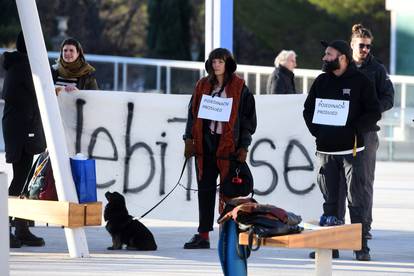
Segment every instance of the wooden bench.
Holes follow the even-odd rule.
[[[361,250],[362,230],[362,224],[347,224],[349,225],[344,225],[328,227],[323,227],[313,230],[306,230],[299,234],[295,234],[266,238],[262,240],[261,246],[266,246],[290,248],[304,248],[315,249],[316,254],[315,259],[316,271],[315,275],[320,276],[325,276],[332,275],[332,249],[347,250]],[[248,234],[244,232],[239,234],[239,244],[246,245],[248,244]],[[253,244],[257,244],[255,240]]]
[[[102,219],[102,202],[82,203],[76,203],[61,201],[32,200],[28,199],[21,199],[17,197],[8,197],[8,215],[10,216],[37,221],[64,226],[70,228],[74,228],[88,226],[100,226]]]

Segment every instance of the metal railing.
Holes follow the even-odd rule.
[[[89,54],[85,57],[96,69],[96,75],[101,89],[118,91],[153,92],[172,94],[190,94],[193,90],[195,82],[205,74],[204,62],[153,59],[113,56],[93,55]],[[408,76],[390,75],[396,91],[394,108],[384,113],[380,125],[382,129],[379,133],[382,142],[379,152],[379,158],[385,160],[414,160],[414,151],[410,150],[414,147],[414,128],[411,120],[414,116],[414,76]],[[275,67],[244,65],[237,65],[237,72],[246,82],[251,91],[256,94],[266,94],[266,87],[267,79]],[[295,69],[295,82],[299,93],[307,93],[313,81],[321,72],[321,70]],[[48,52],[51,63],[59,56],[59,52]],[[0,86],[2,86],[2,75],[0,71]],[[0,48],[0,54],[7,49]]]

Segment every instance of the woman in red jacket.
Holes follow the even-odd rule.
[[[237,66],[232,54],[225,48],[217,48],[210,53],[205,65],[208,76],[203,78],[198,81],[189,104],[187,124],[184,136],[185,144],[185,158],[195,156],[198,187],[199,219],[198,233],[193,236],[191,240],[184,245],[184,249],[210,248],[209,237],[209,231],[213,231],[215,199],[217,182],[217,176],[221,181],[228,175],[230,164],[229,158],[234,155],[240,163],[246,160],[247,152],[256,128],[256,115],[254,98],[242,79],[235,74]],[[228,119],[206,119],[205,113],[209,110],[204,110],[204,116],[199,116],[200,103],[204,95],[204,99],[210,96],[229,99],[230,115]]]

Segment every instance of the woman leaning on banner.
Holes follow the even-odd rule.
[[[67,38],[62,43],[60,49],[60,57],[52,67],[52,75],[56,88],[56,92],[57,94],[62,91],[70,92],[80,90],[99,90],[95,76],[95,68],[85,61],[83,49],[79,41],[73,38]]]
[[[210,53],[205,65],[208,76],[203,78],[198,81],[189,104],[187,124],[184,136],[185,144],[185,158],[195,156],[198,187],[199,224],[198,233],[193,236],[191,240],[184,245],[184,249],[210,248],[209,237],[209,231],[213,231],[215,201],[217,178],[220,174],[220,180],[224,179],[228,173],[230,164],[229,157],[234,156],[241,162],[245,162],[249,145],[256,128],[256,120],[255,101],[244,81],[235,74],[237,65],[232,55],[227,49],[217,48]],[[230,118],[227,122],[220,122],[199,118],[198,113],[202,95],[232,99]]]

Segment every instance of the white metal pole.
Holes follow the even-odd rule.
[[[0,172],[0,275],[9,276],[9,233],[8,212],[8,187],[7,176],[4,172]]]
[[[16,0],[17,7],[22,28],[25,40],[37,98],[44,130],[53,168],[58,198],[63,201],[78,202],[78,199],[72,177],[66,140],[57,99],[52,78],[38,13],[35,0]],[[85,257],[89,256],[89,252],[83,228],[74,228],[76,229],[65,228],[65,231],[70,257]]]
[[[224,1],[218,0],[206,0],[205,3],[205,60],[207,60],[209,54],[213,49],[221,47],[226,48],[232,52],[233,52],[233,0],[228,0]]]

